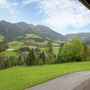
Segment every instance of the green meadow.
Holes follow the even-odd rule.
[[[5,56],[14,56],[18,55],[18,53],[14,51],[5,51]]]
[[[57,77],[68,74],[74,72],[75,72],[90,70],[90,61],[88,62],[76,62],[72,63],[58,64],[49,65],[37,66],[28,67],[26,66],[21,66],[20,68],[20,66],[9,68],[4,70],[0,70],[0,90],[25,90],[23,89],[28,88],[44,82]]]
[[[23,42],[13,41],[8,43],[9,49],[19,49],[23,44]]]

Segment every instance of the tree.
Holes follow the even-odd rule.
[[[27,55],[26,65],[32,65],[30,66],[34,65],[35,61],[35,58],[34,49],[30,49],[28,56]]]
[[[83,53],[84,60],[87,60],[88,56],[88,48],[86,44],[84,44],[84,55]]]
[[[85,50],[84,53],[85,61],[86,59],[90,61],[90,45],[89,44],[85,46]]]
[[[27,51],[27,52],[31,49],[28,47],[22,47],[21,46],[20,51],[24,52],[22,51]]]
[[[46,60],[45,53],[43,52],[41,53],[40,54],[39,59],[42,59],[43,64],[45,64]]]
[[[52,56],[53,54],[53,48],[51,40],[48,40],[47,44],[48,50],[47,50],[49,55]]]
[[[6,44],[2,42],[1,44],[0,42],[0,52],[1,52],[5,51],[8,47],[8,45],[6,45]]]
[[[84,51],[84,47],[83,43],[80,39],[74,38],[72,39],[68,42],[64,44],[62,48],[60,54],[62,55],[60,55],[63,62],[67,62],[76,61],[81,61],[83,56]]]
[[[3,57],[5,54],[6,53],[2,52],[0,54],[0,69],[2,69],[3,61]]]
[[[8,57],[7,61],[8,59],[8,67],[11,67],[12,65],[11,61]]]
[[[18,56],[18,65],[23,65],[24,63],[22,58],[24,58],[22,56]]]
[[[61,43],[60,46],[59,51],[57,57],[56,63],[62,63],[61,57],[61,53],[60,53],[62,48],[65,43]]]
[[[69,42],[68,42],[64,44],[60,52],[60,56],[58,57],[61,57],[62,63],[64,62],[68,62],[72,60],[72,56],[71,47]]]

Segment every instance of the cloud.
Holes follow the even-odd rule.
[[[25,5],[27,5],[33,2],[40,2],[42,0],[23,0],[22,4],[23,3]]]
[[[16,16],[17,17],[16,15],[20,12],[16,9],[19,4],[20,3],[13,1],[15,2],[11,2],[8,0],[0,0],[0,9],[6,9],[12,17],[13,18],[14,16],[14,20]]]
[[[17,2],[13,2],[12,5],[14,6],[18,6],[20,4]]]
[[[12,6],[12,8],[18,5],[20,3],[16,2],[11,2],[8,0],[0,0],[0,8],[6,8],[10,9]]]
[[[80,28],[85,26],[89,24],[90,24],[90,11],[79,2],[80,1],[74,0],[52,0],[54,1],[50,0],[23,0],[23,4],[27,5],[32,3],[33,2],[37,2],[39,9],[40,7],[40,12],[43,12],[46,16],[47,17],[43,19],[42,22],[51,26],[59,30],[62,30],[67,28],[71,26],[72,26],[76,28]]]
[[[7,8],[11,7],[11,3],[5,0],[0,0],[0,8]]]

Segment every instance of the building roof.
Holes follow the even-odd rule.
[[[79,0],[80,2],[90,10],[90,0]]]

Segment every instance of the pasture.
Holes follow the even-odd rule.
[[[84,71],[86,70],[90,70],[90,61],[88,62],[76,62],[72,63],[58,64],[51,65],[35,66],[29,67],[25,66],[21,66],[20,68],[20,66],[9,68],[4,70],[0,70],[0,90],[25,90],[23,89],[28,88],[44,82],[57,77],[67,74],[74,72]]]

